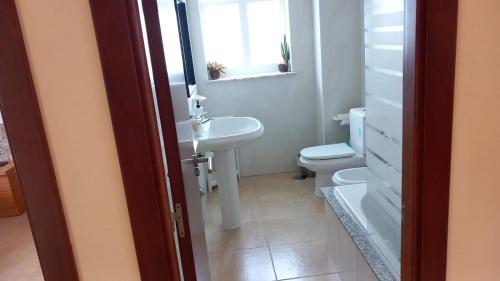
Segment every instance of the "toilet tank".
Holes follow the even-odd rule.
[[[360,154],[365,155],[365,128],[366,108],[353,108],[349,111],[350,133],[350,145],[353,150]]]

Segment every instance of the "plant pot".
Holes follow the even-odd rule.
[[[279,65],[278,63],[278,68],[280,72],[288,72],[289,68],[289,64],[284,63],[280,63]]]
[[[220,78],[221,72],[218,70],[211,70],[210,72],[209,70],[209,75],[211,80],[216,80]]]

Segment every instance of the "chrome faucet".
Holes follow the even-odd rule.
[[[204,112],[198,115],[191,116],[191,117],[196,119],[200,125],[204,124],[216,118],[212,117],[205,119],[205,117],[207,113],[208,112]]]
[[[204,119],[204,117],[207,113],[208,112],[204,112],[198,115],[192,115],[191,118],[200,119]]]
[[[209,117],[211,118],[203,119],[202,123],[201,121],[200,124],[204,124],[214,119],[215,119],[215,117]]]

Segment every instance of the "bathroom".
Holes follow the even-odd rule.
[[[199,179],[208,256],[212,280],[399,280],[401,203],[403,23],[404,5],[402,0],[192,0],[176,4],[185,64],[174,54],[165,54],[170,77],[177,72],[186,74],[189,109],[199,159]],[[210,134],[233,129],[238,126],[253,129],[246,138],[222,151],[221,145],[228,145],[229,140],[212,140]],[[171,28],[168,18],[173,16],[170,4],[158,2],[164,37]],[[174,50],[171,41],[164,40],[165,49]],[[174,99],[185,99],[185,95],[172,95]],[[349,168],[362,168],[345,172],[335,173]]]

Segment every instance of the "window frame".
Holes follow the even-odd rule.
[[[252,56],[250,48],[250,42],[251,44],[247,7],[248,3],[275,1],[279,2],[283,24],[283,34],[286,34],[290,52],[292,48],[290,43],[289,28],[289,17],[287,11],[288,4],[287,0],[199,0],[200,16],[200,21],[202,26],[203,52],[206,62],[214,60],[207,57],[206,35],[207,36],[202,24],[205,22],[205,9],[209,6],[214,6],[232,4],[238,4],[239,10],[240,27],[243,52],[243,61],[241,65],[237,67],[227,67],[225,70],[225,78],[228,78],[242,76],[251,76],[268,73],[279,73],[278,66],[279,62],[272,62],[265,64],[256,64],[252,63]],[[222,61],[220,63],[225,64]]]

